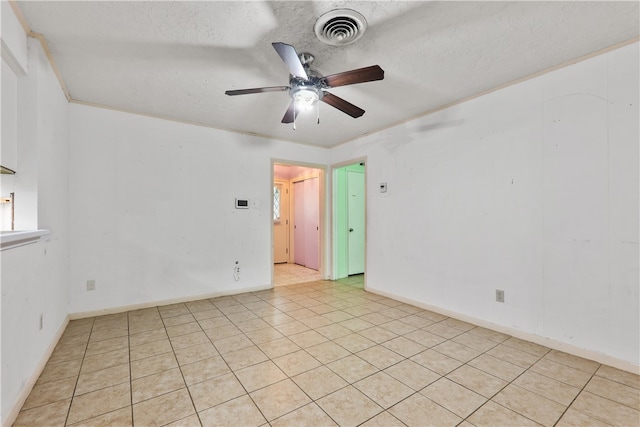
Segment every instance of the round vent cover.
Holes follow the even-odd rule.
[[[319,40],[326,44],[335,46],[346,45],[354,42],[360,38],[365,32],[367,25],[365,18],[359,13],[350,9],[336,9],[323,14],[316,22],[314,28],[315,33]]]

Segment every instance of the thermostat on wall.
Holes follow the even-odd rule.
[[[249,200],[247,199],[237,199],[236,197],[235,202],[235,208],[238,209],[248,209],[249,207]]]

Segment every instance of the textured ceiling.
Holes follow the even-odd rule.
[[[17,3],[32,30],[45,36],[62,78],[73,100],[220,128],[328,147],[368,134],[446,105],[619,43],[639,37],[639,2],[408,2],[392,1],[200,2],[25,1]],[[299,115],[296,130],[280,122],[290,100],[286,91],[230,97],[224,94],[225,90],[288,84],[288,72],[270,43],[278,41],[294,45],[299,52],[309,52],[317,57],[313,67],[325,75],[377,64],[385,70],[385,80],[331,89],[332,93],[366,110],[365,115],[356,120],[325,104],[320,105],[320,124],[315,124],[315,111]],[[359,41],[343,47],[326,46],[316,39],[312,26],[320,15],[339,6],[354,9],[364,15],[370,27]]]

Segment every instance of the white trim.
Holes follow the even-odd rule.
[[[89,311],[69,314],[69,319],[74,320],[112,314],[116,314],[130,311],[167,305],[219,297],[224,296],[241,294],[249,292],[255,292],[265,290],[269,290],[273,288],[271,285],[264,285],[255,287],[238,289],[227,291],[209,293],[196,296],[188,296],[180,297],[164,300],[154,301],[130,305],[109,308]]]
[[[39,241],[42,237],[50,234],[50,231],[46,229],[41,229],[39,230],[18,230],[14,231],[10,230],[9,231],[3,230],[0,234],[0,247],[2,251],[29,244]]]
[[[12,406],[6,417],[2,422],[2,426],[10,427],[14,423],[18,416],[20,411],[44,369],[53,352],[64,332],[70,320],[70,316],[66,315],[65,319],[49,345],[32,374],[28,379],[22,389]]]
[[[481,319],[427,304],[410,298],[406,298],[387,292],[377,289],[365,286],[365,290],[386,297],[437,313],[502,333],[556,350],[564,352],[635,374],[640,374],[640,365],[634,363],[630,361],[619,359],[609,355],[595,351],[586,349],[532,333],[514,328],[494,323]]]

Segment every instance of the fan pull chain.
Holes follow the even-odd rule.
[[[321,123],[320,122],[319,106],[320,104],[319,100],[317,101],[316,102],[317,106],[316,110],[317,108],[317,124]]]
[[[296,104],[294,101],[293,106],[293,116],[294,114],[293,123],[293,129],[295,132],[296,128]]]

